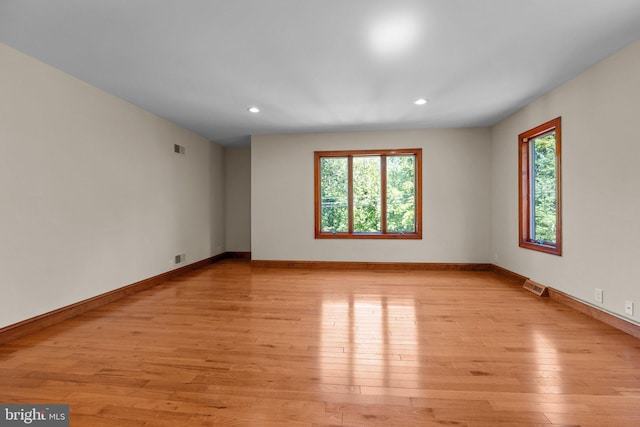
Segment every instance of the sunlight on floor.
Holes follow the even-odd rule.
[[[320,365],[323,381],[332,382],[336,377],[349,378],[349,385],[364,385],[376,387],[390,387],[392,381],[401,379],[400,370],[394,368],[404,365],[401,354],[417,354],[417,332],[415,318],[415,309],[413,301],[408,299],[391,299],[374,295],[351,295],[340,299],[331,299],[323,301],[322,312]]]
[[[536,367],[539,376],[537,380],[539,393],[549,393],[561,396],[564,391],[562,383],[559,377],[561,373],[556,371],[562,367],[558,350],[553,342],[543,334],[545,333],[534,329],[533,334]]]

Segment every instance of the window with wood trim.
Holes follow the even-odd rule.
[[[519,153],[519,246],[530,249],[560,256],[562,251],[561,166],[561,118],[559,117],[518,135]]]
[[[421,149],[399,149],[394,150],[324,151],[315,153],[315,238],[325,238],[422,239],[421,167],[422,153]]]

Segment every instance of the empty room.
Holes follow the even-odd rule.
[[[405,426],[640,426],[640,280],[634,264],[640,261],[640,140],[635,131],[640,118],[640,0],[561,0],[210,0],[0,0],[0,426]]]

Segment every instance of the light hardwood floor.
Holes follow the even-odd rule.
[[[427,426],[567,425],[640,426],[640,340],[554,302],[540,299],[490,272],[329,271],[325,270],[251,268],[247,261],[227,260],[147,290],[0,347],[0,403],[70,403],[72,426]]]

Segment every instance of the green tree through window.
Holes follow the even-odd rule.
[[[353,226],[354,232],[361,233],[377,233],[381,232],[381,211],[382,207],[381,192],[381,160],[380,156],[366,157],[354,157],[352,170],[353,180]]]
[[[531,151],[530,157],[532,162],[531,169],[533,177],[532,181],[533,209],[533,218],[531,226],[531,239],[537,242],[549,244],[556,244],[557,205],[556,192],[556,162],[555,131],[536,138],[529,144]]]
[[[321,191],[322,207],[321,211],[322,215],[322,230],[325,232],[348,232],[348,163],[346,158],[334,158],[330,157],[321,159]]]
[[[414,160],[413,156],[393,156],[387,158],[387,231],[392,232],[405,233],[414,231],[415,227],[415,186],[416,182],[415,173]]]
[[[421,169],[421,150],[417,149],[404,150],[345,151],[325,152],[316,152],[316,237],[321,238],[339,237],[344,238],[421,238],[420,191]]]

